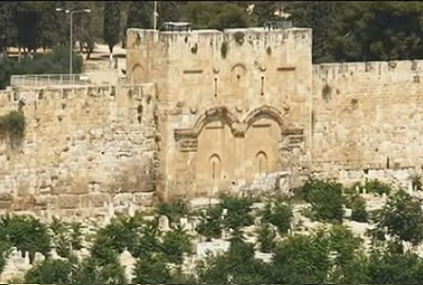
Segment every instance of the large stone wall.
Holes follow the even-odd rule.
[[[166,194],[173,196],[190,196],[207,195],[235,184],[243,184],[245,179],[252,181],[257,173],[276,171],[280,169],[299,169],[308,167],[309,160],[311,97],[312,82],[311,47],[311,29],[272,30],[254,29],[238,29],[221,31],[207,30],[184,32],[165,32],[131,29],[128,31],[127,60],[128,79],[133,83],[154,82],[158,87],[161,143],[161,172],[166,178],[160,188]]]
[[[0,92],[0,115],[5,115],[10,111],[18,109],[19,102],[26,103],[22,107],[27,123],[24,139],[19,147],[12,149],[8,141],[4,140],[0,145],[0,210],[34,211],[40,214],[45,212],[64,215],[76,213],[90,216],[104,213],[110,204],[127,209],[131,202],[134,206],[151,203],[153,195],[157,163],[156,138],[156,116],[157,100],[154,84],[128,86],[85,86],[18,89]]]
[[[392,62],[379,62],[336,64],[323,64],[313,66],[313,75],[312,158],[313,169],[317,171],[331,171],[343,169],[392,169],[416,167],[421,167],[423,158],[422,147],[423,130],[422,126],[423,112],[423,92],[421,76],[423,61],[396,61]]]

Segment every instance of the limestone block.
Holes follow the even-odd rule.
[[[0,201],[0,210],[8,210],[12,209],[12,201]]]
[[[12,201],[13,199],[13,195],[11,193],[3,192],[1,193],[0,194],[0,201]]]
[[[153,206],[155,194],[154,192],[149,192],[147,193],[135,193],[133,194],[134,200],[135,205],[149,207]]]
[[[110,198],[109,195],[105,194],[94,194],[94,193],[88,195],[88,198],[91,202],[91,206],[95,208],[102,207],[108,202],[109,202]]]
[[[58,207],[61,209],[74,209],[79,208],[80,205],[79,200],[79,195],[60,195],[59,199],[58,200]]]

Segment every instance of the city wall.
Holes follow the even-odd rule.
[[[196,30],[189,32],[166,32],[132,29],[128,30],[127,60],[128,80],[132,83],[155,82],[158,88],[161,144],[161,173],[166,176],[165,184],[159,187],[163,193],[173,196],[207,196],[224,189],[253,180],[256,173],[277,171],[281,169],[303,169],[308,168],[310,143],[310,122],[312,81],[311,48],[311,29],[267,30],[251,28],[220,31],[214,30]]]
[[[132,202],[134,207],[151,204],[153,199],[155,179],[155,168],[157,164],[155,110],[157,106],[156,92],[153,84],[125,86],[86,86],[35,88],[15,88],[14,90],[0,91],[0,115],[5,115],[11,111],[21,108],[26,119],[25,135],[20,145],[13,147],[6,139],[0,143],[0,211],[31,211],[41,215],[44,213],[66,215],[77,214],[91,216],[106,214],[111,204],[117,209],[122,208],[127,210]]]
[[[422,59],[413,61],[401,61],[313,65],[312,162],[313,170],[328,172],[343,169],[390,169],[421,168],[422,164],[423,131],[421,122],[423,118],[423,91],[421,79],[423,64]]]
[[[422,139],[423,96],[420,85],[423,61],[404,61],[311,65],[311,29],[264,30],[260,29],[241,29],[221,31],[164,32],[130,29],[128,33],[127,60],[128,85],[100,85],[67,87],[21,88],[0,92],[0,116],[21,107],[28,123],[22,145],[12,150],[7,141],[0,142],[0,210],[29,211],[65,214],[77,213],[87,215],[106,214],[111,203],[120,210],[151,204],[155,195],[165,198],[211,196],[222,190],[235,189],[284,187],[275,173],[289,174],[290,185],[311,173],[338,178],[344,182],[375,178],[393,182],[404,187],[409,176],[416,172],[421,173]]]

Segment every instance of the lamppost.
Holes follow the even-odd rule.
[[[153,22],[153,29],[156,30],[157,26],[157,17],[158,19],[157,4],[158,4],[157,1],[154,1],[154,7]]]
[[[73,18],[73,14],[78,13],[82,13],[82,12],[86,13],[90,13],[91,11],[90,9],[72,10],[74,11],[60,8],[56,8],[56,11],[59,12],[63,12],[67,14],[70,14],[70,63],[70,79],[71,81],[73,70],[72,71],[73,66],[72,62],[73,60]]]

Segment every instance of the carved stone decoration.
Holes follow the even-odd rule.
[[[239,113],[242,113],[243,111],[243,107],[241,105],[237,105],[236,107],[236,111]]]
[[[245,128],[243,124],[236,122],[232,124],[231,127],[232,135],[233,133],[234,137],[244,137],[245,135]]]
[[[216,67],[213,67],[213,72],[214,74],[218,74],[220,71],[220,69]]]
[[[196,106],[191,107],[189,109],[191,114],[196,114],[198,110],[198,107]]]
[[[264,66],[259,66],[259,70],[262,72],[264,72],[268,69]]]
[[[180,141],[180,146],[181,152],[193,152],[197,151],[198,143],[198,142],[197,138],[186,138]]]
[[[254,122],[261,118],[267,118],[276,122],[282,130],[284,130],[283,115],[278,109],[268,105],[264,105],[256,108],[246,113],[242,121],[225,106],[219,105],[218,106],[214,106],[198,113],[197,117],[192,126],[193,127],[175,129],[174,132],[175,142],[183,141],[180,143],[181,151],[196,151],[197,148],[196,143],[200,133],[207,124],[214,121],[221,121],[229,126],[232,134],[235,137],[244,137],[249,127],[253,125]],[[288,142],[287,148],[298,143],[302,140],[302,130],[287,130],[295,135],[293,136],[287,136]],[[295,136],[296,132],[300,132],[298,137]]]

